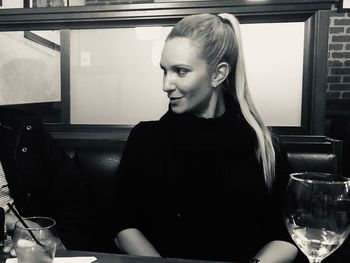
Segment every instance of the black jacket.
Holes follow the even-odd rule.
[[[65,246],[70,249],[89,249],[88,226],[88,222],[86,205],[86,185],[81,174],[74,164],[64,152],[58,147],[45,129],[41,119],[34,114],[19,110],[0,108],[0,157],[11,194],[15,202],[16,208],[22,216],[48,216],[54,218],[57,223],[58,235]],[[4,218],[0,217],[0,226],[3,226]],[[3,235],[3,231],[0,231],[0,235]]]

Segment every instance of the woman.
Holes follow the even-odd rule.
[[[252,102],[247,85],[240,36],[239,24],[233,15],[227,14],[216,15],[202,14],[187,17],[178,22],[167,37],[162,53],[160,65],[164,73],[163,88],[170,100],[168,112],[158,121],[140,123],[134,127],[129,137],[119,169],[121,178],[119,192],[123,208],[118,215],[118,234],[115,240],[120,249],[130,254],[220,260],[247,261],[265,244],[272,240],[284,238],[285,227],[282,222],[276,200],[285,183],[277,181],[276,156],[272,136],[260,117]]]

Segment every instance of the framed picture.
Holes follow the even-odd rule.
[[[125,4],[142,3],[149,3],[156,2],[153,0],[85,0],[85,5],[108,5]]]
[[[50,1],[51,0],[32,0],[32,7],[36,8],[37,7],[49,7]]]
[[[50,30],[46,31],[24,31],[24,37],[27,39],[37,43],[46,47],[57,51],[60,52],[60,31],[53,31]]]
[[[24,7],[36,8],[39,7],[56,7],[69,6],[69,0],[23,0],[24,2]]]
[[[350,12],[350,0],[340,0],[339,5],[339,6],[338,10],[344,12]]]

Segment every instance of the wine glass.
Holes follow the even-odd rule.
[[[325,258],[335,251],[344,241],[347,237],[350,231],[350,179],[338,175],[314,172],[304,172],[302,173],[294,173],[290,175],[290,179],[287,188],[284,209],[284,219],[288,230],[293,240],[300,249],[307,257],[310,263],[319,263]]]

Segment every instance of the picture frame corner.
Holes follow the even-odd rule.
[[[350,12],[350,0],[339,0],[338,5],[338,12],[345,13]]]

